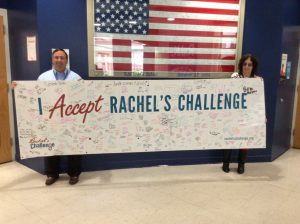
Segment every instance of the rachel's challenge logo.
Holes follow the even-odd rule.
[[[48,139],[46,138],[48,137],[43,138],[39,138],[33,137],[35,138],[30,139],[29,142],[31,149],[40,148],[48,148],[49,152],[50,151],[54,148],[55,144],[56,143],[50,143]]]

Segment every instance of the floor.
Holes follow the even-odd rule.
[[[65,224],[72,223],[130,224],[215,224],[223,223],[230,224],[259,224],[268,223],[275,224],[284,223],[293,224],[300,223],[300,150],[291,149],[272,163],[250,163],[246,165],[246,172],[243,176],[236,173],[236,164],[232,164],[232,171],[228,174],[221,172],[220,164],[181,166],[165,166],[145,168],[102,171],[83,173],[79,183],[73,186],[69,186],[67,176],[63,175],[54,185],[50,186],[43,185],[46,177],[16,162],[7,163],[0,165],[0,223],[11,224],[15,223],[30,224],[61,223]]]

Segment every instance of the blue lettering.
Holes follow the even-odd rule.
[[[187,95],[186,106],[186,110],[188,110],[186,111],[193,110],[193,95]]]
[[[165,111],[170,111],[171,107],[169,100],[171,99],[171,96],[170,95],[166,95],[165,97],[165,101],[166,105],[164,108]]]
[[[199,94],[197,94],[195,105],[195,110],[202,110],[201,101],[201,95]]]
[[[239,107],[239,94],[237,93],[235,93],[233,98],[234,104],[233,108],[234,106],[234,109],[238,109]]]
[[[126,113],[127,113],[126,102],[124,96],[121,96],[120,101],[119,113],[123,112]]]
[[[211,94],[211,108],[209,109],[214,110],[217,108],[213,105],[214,103],[214,94]]]
[[[117,98],[113,96],[111,96],[110,99],[110,113],[117,113],[117,104],[116,106],[117,102]]]
[[[229,94],[225,94],[225,102],[224,109],[228,109],[226,108],[231,109],[231,93]]]
[[[144,96],[137,96],[137,112],[144,112]]]
[[[146,112],[151,112],[151,98],[152,96],[147,95],[146,98]]]
[[[209,107],[207,107],[207,94],[204,94],[204,110],[209,110]]]
[[[242,109],[247,109],[245,95],[246,97],[247,93],[242,93]]]
[[[155,112],[159,112],[159,109],[157,108],[156,97],[157,96],[153,96],[153,111]]]
[[[183,111],[185,109],[184,105],[181,104],[181,101],[184,100],[185,100],[185,96],[183,95],[179,95],[178,102],[178,107],[179,111]]]
[[[218,110],[221,110],[222,108],[221,103],[222,105],[222,101],[221,97],[223,97],[223,94],[218,94],[217,106]]]
[[[135,106],[132,106],[132,101],[134,104],[135,100],[134,96],[129,96],[128,101],[128,108],[129,112],[133,113],[134,111],[135,113]]]

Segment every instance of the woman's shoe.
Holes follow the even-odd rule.
[[[225,173],[229,173],[230,169],[229,168],[229,163],[223,163],[222,169]]]
[[[239,163],[238,166],[237,173],[239,174],[243,174],[245,172],[245,168],[243,163]]]

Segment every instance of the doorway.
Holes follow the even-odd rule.
[[[292,141],[292,147],[295,148],[300,149],[300,96],[299,98],[300,90],[300,82],[299,84],[300,77],[299,79],[300,73],[300,44],[298,47],[298,58],[297,75],[297,82],[296,80],[297,85],[296,89],[294,105],[295,105],[294,112],[294,116]]]
[[[0,125],[0,163],[8,162],[13,160],[13,154],[14,150],[12,146],[13,139],[12,138],[12,131],[11,124],[13,124],[12,115],[10,108],[12,108],[12,101],[11,92],[9,86],[10,81],[11,83],[10,74],[10,68],[9,64],[10,62],[9,58],[8,43],[7,15],[6,10],[0,8],[0,116],[1,120]]]
[[[281,155],[289,149],[293,144],[292,137],[293,139],[293,126],[295,122],[295,108],[297,104],[295,101],[296,96],[295,92],[297,88],[297,72],[299,72],[297,67],[299,59],[299,49],[298,49],[300,41],[299,38],[300,30],[300,26],[289,26],[283,28],[282,43],[282,54],[286,54],[287,60],[287,65],[286,74],[284,77],[280,76],[280,65],[278,71],[277,78],[279,82],[278,84],[277,91],[275,114],[272,147],[272,161]]]

